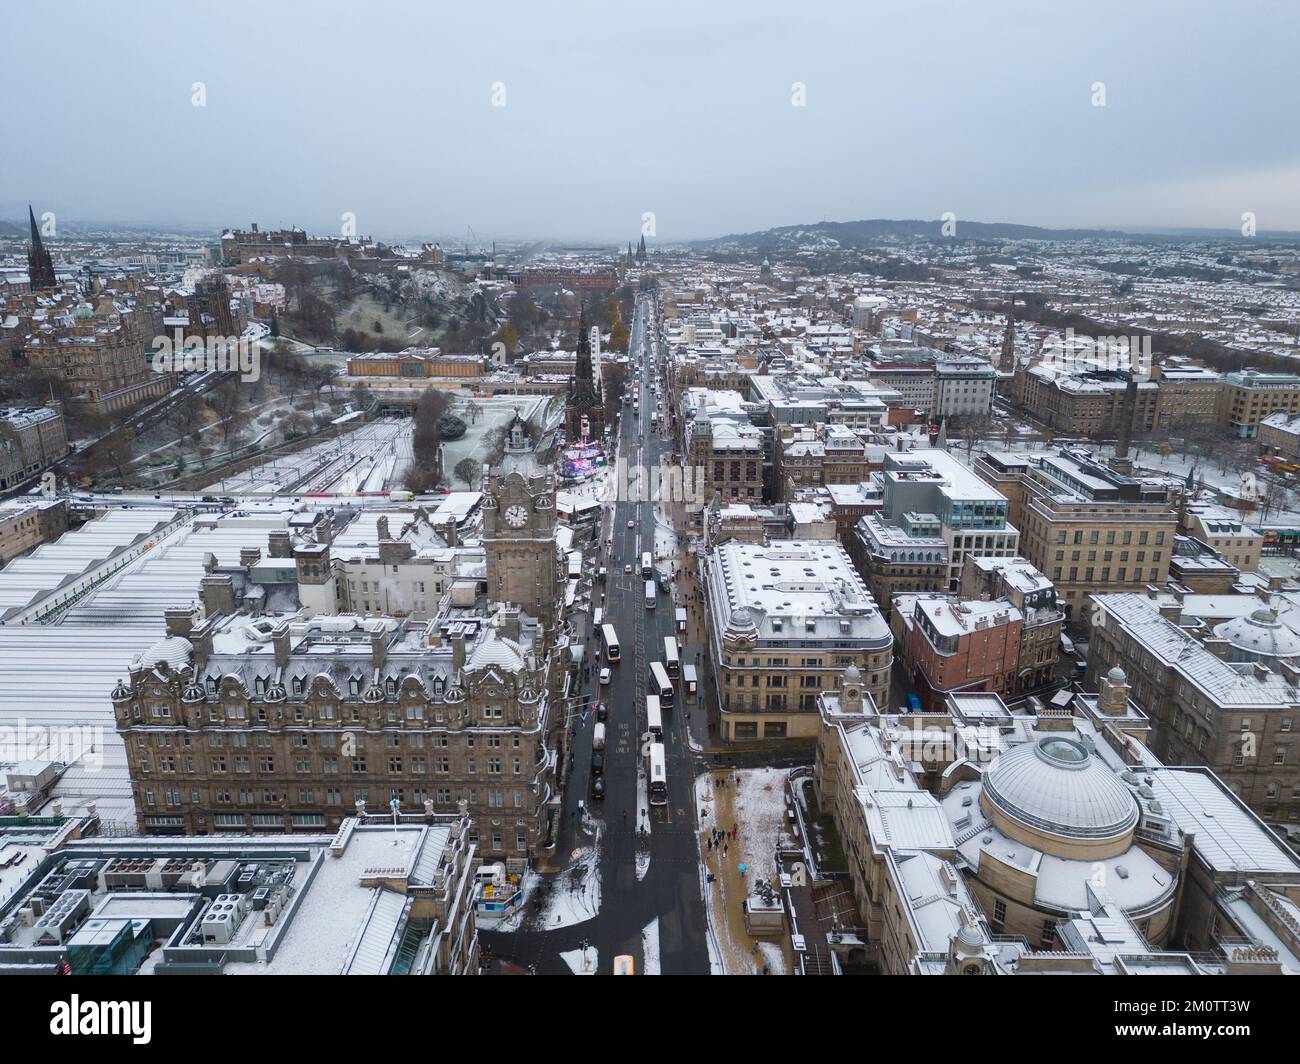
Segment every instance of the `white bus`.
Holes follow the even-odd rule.
[[[668,801],[666,782],[666,768],[665,749],[662,743],[655,742],[650,744],[648,757],[649,769],[649,801],[652,806],[666,806]]]
[[[654,741],[661,741],[663,729],[662,722],[662,716],[659,697],[653,694],[647,694],[646,701],[647,729],[653,737]]]
[[[650,552],[643,552],[641,558],[641,575],[644,580],[653,577],[653,564]]]
[[[620,647],[614,626],[610,624],[604,624],[601,629],[605,646],[607,660],[611,663],[617,663],[620,659]]]
[[[653,662],[650,667],[647,693],[659,696],[661,710],[671,710],[674,705],[674,689],[671,681],[662,662]]]
[[[649,579],[645,581],[645,609],[653,609],[656,607],[657,595],[656,587],[653,580]]]
[[[664,650],[666,671],[669,678],[676,681],[680,676],[680,666],[678,650],[678,641],[674,636],[664,637]]]

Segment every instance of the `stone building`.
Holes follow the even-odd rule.
[[[1009,695],[1017,687],[1025,614],[1004,599],[962,601],[944,594],[924,593],[896,595],[891,613],[891,625],[901,650],[905,674],[924,707],[932,710],[943,705],[946,695],[956,692],[992,692]]]
[[[115,413],[164,394],[174,387],[174,373],[154,371],[152,360],[154,340],[163,334],[162,305],[160,293],[102,290],[92,301],[86,300],[52,315],[46,313],[32,316],[30,330],[21,342],[20,360],[31,370],[64,379],[75,401],[88,402],[97,413]]]
[[[762,502],[764,497],[764,461],[762,433],[748,422],[719,415],[698,415],[686,426],[686,447],[687,465],[696,470],[703,485],[699,497],[705,501],[719,494],[724,501]]]
[[[24,497],[20,496],[0,503],[0,565],[43,543],[52,541],[62,535],[69,527],[68,500]]]
[[[1008,521],[1009,501],[941,448],[884,454],[883,504],[879,512],[863,517],[856,526],[852,554],[875,599],[885,605],[895,592],[956,591],[966,556],[1016,557],[1021,533]]]
[[[1261,421],[1275,412],[1283,412],[1293,416],[1300,413],[1300,374],[1274,373],[1247,369],[1226,374],[1220,394],[1217,413],[1219,425],[1241,438],[1255,438],[1259,436]]]
[[[832,817],[842,844],[859,923],[836,937],[883,974],[1280,974],[1300,970],[1300,859],[1207,770],[1168,768],[1143,745],[1145,720],[1127,700],[1124,679],[1037,715],[1013,713],[994,695],[955,695],[941,712],[900,716],[881,713],[850,669],[837,689],[822,695],[813,789],[819,809]]]
[[[1163,482],[1124,475],[1097,461],[1085,450],[1064,448],[1058,454],[985,452],[975,461],[974,471],[1008,497],[1012,512],[1018,512],[1022,554],[1053,582],[1068,623],[1083,623],[1083,603],[1092,592],[1137,590],[1167,582],[1177,523],[1176,494]]]
[[[1113,667],[1120,667],[1132,685],[1132,699],[1142,706],[1152,721],[1151,749],[1166,762],[1206,766],[1262,817],[1276,822],[1300,822],[1300,746],[1296,739],[1300,717],[1300,607],[1294,592],[1199,595],[1153,590],[1146,594],[1099,594],[1091,599],[1087,683],[1095,686]]]
[[[61,403],[54,401],[42,407],[22,407],[0,408],[0,490],[10,489],[31,478],[67,454],[69,449]]]
[[[189,609],[167,610],[168,636],[138,657],[111,693],[116,726],[125,746],[132,789],[143,829],[152,834],[336,830],[360,801],[382,811],[395,797],[400,811],[452,812],[464,801],[480,853],[522,866],[552,845],[549,803],[555,788],[552,741],[554,662],[537,621],[513,609],[451,611],[428,624],[382,619],[365,622],[354,616],[253,616],[236,611],[230,576],[208,576],[202,589],[206,618],[197,622]]]
[[[882,701],[887,698],[894,641],[885,620],[842,547],[832,540],[776,542],[767,546],[731,540],[712,550],[703,562],[707,622],[723,739],[735,741],[808,737],[816,734],[817,693],[835,685],[848,665],[860,668],[866,690]]]
[[[1020,610],[1023,616],[1018,668],[1009,693],[1019,696],[1044,687],[1053,681],[1061,647],[1061,634],[1064,616],[1058,604],[1054,586],[1040,571],[1025,559],[978,556],[966,558],[960,588],[961,597],[969,599],[1004,599]]]
[[[873,467],[869,449],[858,433],[844,425],[818,424],[811,426],[778,426],[776,434],[773,480],[778,501],[791,501],[800,490],[834,484],[856,484],[867,480]]]
[[[554,472],[538,463],[527,423],[517,415],[508,429],[504,456],[499,466],[488,471],[484,492],[482,541],[486,556],[487,595],[493,602],[514,604],[539,620],[549,634],[557,625],[564,576],[563,561],[556,540],[556,488]]]

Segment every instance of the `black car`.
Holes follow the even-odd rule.
[[[591,786],[591,795],[593,799],[603,799],[605,790],[605,782],[602,776],[597,776],[593,778]]]
[[[597,702],[596,713],[596,717],[597,721],[606,721],[608,716],[608,710],[607,703],[603,701]]]
[[[603,755],[597,752],[592,754],[591,765],[591,772],[594,777],[599,777],[603,775],[604,761]]]

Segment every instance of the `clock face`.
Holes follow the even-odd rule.
[[[518,528],[522,527],[527,523],[528,517],[526,509],[521,506],[513,506],[507,509],[504,516],[506,521],[511,527]]]

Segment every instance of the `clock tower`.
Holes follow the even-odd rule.
[[[486,559],[488,597],[494,602],[519,606],[524,612],[539,619],[546,632],[552,632],[557,619],[561,588],[555,531],[555,480],[552,471],[537,464],[527,424],[517,414],[509,427],[504,456],[498,468],[488,471],[485,488],[483,536]]]

